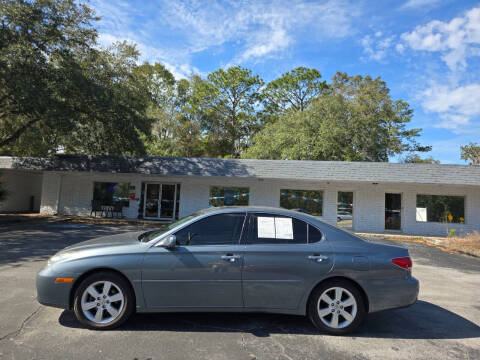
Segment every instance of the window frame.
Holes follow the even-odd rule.
[[[325,233],[317,226],[306,220],[296,216],[290,214],[286,215],[281,213],[270,213],[263,211],[257,211],[253,212],[247,212],[247,218],[246,222],[243,227],[246,228],[245,234],[242,238],[242,244],[246,246],[305,246],[314,245],[318,244],[323,243],[326,239]],[[320,232],[321,236],[320,241],[313,242],[309,242],[309,230],[307,233],[307,243],[281,243],[249,244],[248,239],[250,234],[253,230],[253,221],[250,219],[254,219],[257,214],[263,214],[268,215],[274,217],[289,217],[303,222],[309,226],[311,226]]]
[[[242,245],[245,227],[248,216],[247,212],[224,212],[226,213],[221,213],[209,214],[200,218],[194,220],[185,224],[179,228],[174,229],[167,235],[176,235],[176,233],[184,229],[189,226],[196,224],[198,222],[206,219],[213,216],[224,215],[241,214],[244,216],[240,232],[238,243],[226,244],[202,244],[182,245],[178,245],[184,247],[195,247],[216,246],[214,247],[223,246],[235,246]],[[166,234],[162,234],[160,241],[163,239]]]
[[[421,224],[442,224],[442,225],[446,224],[463,225],[467,225],[467,195],[465,194],[442,194],[434,193],[436,194],[428,193],[415,193],[415,222]],[[454,222],[446,223],[439,221],[418,221],[416,218],[416,213],[418,197],[419,195],[424,196],[435,196],[456,197],[461,197],[464,199],[463,208],[464,217],[464,221],[463,223],[459,222]]]

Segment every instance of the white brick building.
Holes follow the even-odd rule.
[[[0,181],[9,193],[7,200],[0,203],[0,212],[38,212],[48,214],[91,215],[92,205],[112,205],[112,201],[120,201],[124,206],[122,210],[124,217],[167,220],[188,215],[198,210],[224,201],[252,205],[280,206],[282,195],[290,208],[306,208],[326,221],[336,223],[341,214],[353,214],[353,219],[349,224],[355,231],[368,232],[394,231],[422,235],[445,235],[453,228],[457,234],[480,229],[480,166],[421,164],[275,160],[237,160],[190,158],[65,156],[50,158],[24,158],[0,157]]]

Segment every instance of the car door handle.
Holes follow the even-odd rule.
[[[308,258],[306,259],[308,259],[312,261],[321,262],[328,259],[328,257],[323,255],[310,255],[306,257]]]
[[[227,261],[234,262],[242,257],[241,255],[227,254],[221,256],[221,259]]]

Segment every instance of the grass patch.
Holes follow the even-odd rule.
[[[448,250],[457,251],[462,251],[462,252],[478,256],[480,257],[480,232],[476,231],[467,234],[461,237],[459,236],[455,236],[449,237],[445,239],[445,246]]]

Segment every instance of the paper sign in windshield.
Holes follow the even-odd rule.
[[[292,219],[288,218],[258,217],[257,220],[258,238],[265,238],[288,239],[293,239],[293,230]]]
[[[275,238],[275,219],[272,217],[257,217],[258,221],[257,225],[258,231],[258,238]]]
[[[292,219],[290,218],[275,218],[275,234],[277,239],[293,239],[293,232]]]

